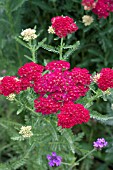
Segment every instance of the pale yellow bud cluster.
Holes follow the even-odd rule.
[[[84,15],[82,18],[82,21],[86,27],[87,26],[89,25],[94,21],[93,17],[92,17],[88,15]]]
[[[14,100],[16,95],[14,93],[10,93],[12,94],[9,94],[9,97],[8,95],[6,99],[10,100],[8,101],[13,101]]]
[[[51,26],[49,26],[48,31],[48,33],[55,34],[54,28]]]
[[[30,126],[22,126],[19,132],[19,134],[21,134],[24,138],[28,138],[32,136],[33,134],[31,130],[33,128]]]
[[[93,82],[97,83],[97,82],[100,77],[100,73],[98,73],[92,77]]]
[[[21,32],[21,36],[23,37],[23,40],[28,41],[38,38],[37,37],[36,33],[35,35],[36,31],[35,29],[27,28],[29,29],[25,29],[25,30]]]

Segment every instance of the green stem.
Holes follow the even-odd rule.
[[[91,91],[93,91],[94,94],[97,94],[95,90],[90,87],[89,87]]]
[[[70,165],[68,166],[72,165],[70,163],[60,162],[65,165]]]
[[[60,48],[59,52],[60,56],[60,60],[62,60],[63,59],[62,55],[63,49],[63,38],[61,38]]]
[[[33,46],[31,51],[33,62],[37,63],[36,62],[35,51],[35,48]]]
[[[96,151],[95,147],[94,149],[90,151],[85,155],[77,161],[72,165],[70,170],[75,166],[78,165],[79,162],[83,160],[88,156],[90,155],[95,151]]]
[[[36,63],[35,53],[36,51],[35,47],[32,43],[30,39],[29,43],[28,43],[30,48],[29,48],[32,56],[31,61],[35,62]]]

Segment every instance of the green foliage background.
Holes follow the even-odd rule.
[[[11,75],[16,75],[18,68],[28,61],[24,56],[24,54],[30,55],[28,51],[24,48],[16,41],[15,42],[15,37],[19,35],[22,30],[28,28],[33,28],[36,24],[37,28],[37,32],[42,31],[39,41],[46,37],[47,37],[46,44],[57,46],[59,43],[59,41],[52,41],[55,37],[52,35],[48,34],[47,30],[51,23],[51,18],[58,15],[67,15],[73,18],[76,22],[79,28],[79,30],[74,34],[68,36],[66,40],[66,44],[72,44],[76,43],[76,41],[80,40],[80,47],[73,53],[69,59],[72,68],[76,66],[88,68],[92,74],[95,71],[100,71],[104,67],[108,67],[112,68],[113,62],[113,13],[106,19],[99,19],[91,12],[86,12],[84,11],[80,0],[21,0],[11,1],[13,0],[0,0],[0,76]],[[25,151],[29,152],[28,145],[29,141],[24,141],[20,145],[20,141],[11,140],[11,136],[12,137],[16,135],[18,130],[24,123],[29,124],[29,120],[24,116],[24,112],[18,116],[16,114],[17,106],[13,103],[6,101],[4,97],[0,97],[0,139],[1,143],[0,148],[0,170],[17,169],[24,170],[26,169],[31,170],[39,169],[46,170],[48,167],[41,167],[42,163],[38,159],[37,161],[37,156],[41,151],[37,149],[36,151],[29,154],[35,155],[30,159],[30,162],[28,157],[22,159],[22,155],[26,155]],[[79,144],[86,150],[91,149],[91,145],[94,140],[99,137],[103,137],[110,143],[106,152],[102,151],[101,153],[99,152],[94,155],[94,159],[90,157],[84,160],[79,167],[79,170],[113,170],[113,161],[112,157],[113,151],[113,121],[111,120],[106,121],[106,126],[104,122],[99,122],[97,117],[97,121],[90,121],[87,125],[77,126],[73,129],[74,134],[83,131],[84,135],[82,142]],[[103,114],[108,116],[113,115],[113,111],[111,109],[111,103],[113,103],[113,98],[110,96],[107,101],[98,100],[93,107],[97,111]],[[58,59],[56,54],[47,51],[42,48],[41,47],[37,53],[38,62],[41,64],[45,58],[46,62],[53,59]],[[82,22],[82,15],[89,14],[94,17],[94,23],[87,27],[86,28]],[[67,160],[72,159],[71,154],[67,152]],[[78,147],[80,139],[78,139],[77,145]],[[36,130],[41,130],[38,126]],[[76,153],[80,156],[81,156],[81,153]],[[45,162],[48,161],[44,158],[43,158]],[[41,122],[43,127],[45,125]],[[16,127],[17,129],[13,128]],[[48,140],[49,142],[49,135]]]

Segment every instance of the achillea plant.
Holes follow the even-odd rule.
[[[12,138],[23,145],[25,150],[19,155],[22,155],[21,159],[24,160],[22,165],[29,166],[30,159],[35,162],[39,169],[49,169],[47,168],[61,166],[61,170],[71,170],[80,164],[78,163],[83,160],[88,156],[98,149],[100,150],[108,144],[103,138],[99,138],[96,142],[92,143],[94,147],[91,151],[89,150],[84,151],[81,144],[79,143],[82,139],[81,131],[79,131],[78,136],[81,135],[78,139],[74,133],[73,128],[89,123],[91,124],[93,119],[101,121],[106,121],[113,118],[97,113],[97,115],[91,106],[100,98],[104,99],[105,95],[109,95],[106,90],[111,90],[113,87],[113,69],[107,68],[103,68],[100,72],[93,76],[86,68],[75,67],[71,70],[70,64],[67,60],[71,53],[75,51],[80,45],[79,41],[73,45],[66,45],[64,42],[67,35],[75,32],[79,29],[72,18],[65,16],[56,16],[58,17],[53,17],[51,21],[52,25],[49,29],[48,33],[55,33],[60,39],[60,46],[53,48],[49,47],[45,44],[45,40],[37,43],[34,39],[38,37],[35,30],[30,28],[23,31],[22,30],[21,37],[17,38],[18,42],[30,50],[32,56],[27,56],[25,57],[31,61],[18,68],[18,78],[14,76],[5,76],[0,79],[0,94],[17,103],[19,106],[18,114],[24,111],[27,116],[26,119],[26,124],[18,127],[19,131]],[[38,58],[36,58],[36,51],[41,47],[51,50],[59,55],[59,60],[55,60],[51,61],[46,64],[38,64]],[[87,9],[96,9],[98,2],[94,1],[88,2],[84,1],[81,3],[89,8]],[[68,51],[64,54],[64,49]],[[25,146],[23,140],[27,142]],[[106,14],[103,13],[105,19]],[[98,17],[101,17],[100,12]],[[49,167],[48,165],[47,158],[49,162]],[[51,32],[51,28],[53,28],[52,32]],[[51,151],[53,155],[50,155]]]

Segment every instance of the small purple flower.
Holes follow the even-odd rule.
[[[48,163],[50,167],[55,166],[60,166],[62,158],[59,156],[57,156],[55,152],[52,152],[52,157],[51,155],[47,155],[47,159],[49,160],[49,163]]]
[[[108,144],[107,140],[106,142],[104,138],[98,138],[96,142],[93,142],[94,149],[95,148],[101,150],[102,148],[107,146]]]

